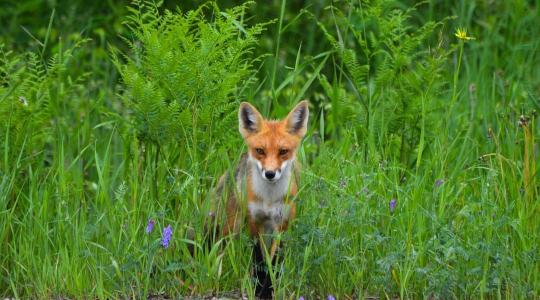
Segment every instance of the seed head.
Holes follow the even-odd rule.
[[[28,106],[28,102],[26,98],[23,96],[19,96],[19,100],[24,106]]]

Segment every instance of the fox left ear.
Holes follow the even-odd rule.
[[[242,102],[239,111],[238,115],[239,123],[239,130],[242,136],[246,138],[258,132],[260,129],[263,119],[261,115],[257,110],[257,109],[250,104],[246,102]]]
[[[305,134],[307,130],[307,125],[309,114],[309,110],[308,106],[309,102],[307,100],[303,100],[295,106],[285,119],[287,131],[291,134],[297,135],[302,138]]]

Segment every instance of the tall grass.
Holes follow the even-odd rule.
[[[155,34],[168,32],[167,22],[121,25],[120,20],[134,19],[133,5],[107,4],[107,9],[115,12],[100,18],[77,11],[102,11],[102,4],[74,3],[71,11],[61,4],[53,12],[44,6],[46,18],[34,18],[21,6],[4,6],[12,17],[3,19],[0,62],[0,296],[23,298],[110,298],[167,295],[172,297],[240,293],[253,297],[254,284],[250,274],[251,242],[246,235],[204,247],[204,223],[208,210],[208,197],[220,174],[233,167],[244,149],[234,121],[223,118],[220,126],[205,126],[178,116],[184,110],[200,113],[222,99],[228,113],[242,97],[260,106],[268,117],[281,118],[298,99],[309,98],[313,117],[299,157],[303,164],[297,219],[283,236],[282,263],[271,270],[275,279],[276,297],[284,299],[325,297],[330,294],[339,299],[372,297],[389,298],[540,298],[540,244],[537,111],[540,107],[539,45],[540,23],[539,1],[483,2],[397,1],[379,1],[324,4],[310,1],[303,11],[292,2],[250,4],[232,11],[209,4],[195,13],[185,9],[168,11],[152,3],[154,18],[172,20],[170,24],[180,26],[182,19],[192,17],[185,36],[144,40],[143,27]],[[203,94],[187,84],[168,87],[166,83],[182,67],[173,61],[158,67],[167,52],[194,54],[217,53],[220,59],[187,61],[182,65],[211,62],[212,74],[192,81],[212,87],[211,76],[245,66],[244,81],[235,81],[216,93]],[[167,129],[167,142],[146,136],[144,118],[138,118],[136,85],[129,85],[129,74],[138,73],[150,87],[145,95],[172,109],[167,121],[178,120]],[[229,29],[226,43],[214,45],[200,36],[215,34],[220,27]],[[241,53],[243,65],[219,66],[230,53]],[[249,41],[249,51],[233,52],[241,48],[249,28],[256,28],[258,38]],[[466,28],[474,40],[462,41],[453,34],[458,27]],[[163,245],[162,234],[168,225],[173,231],[168,248]],[[152,63],[146,53],[129,50],[156,50]],[[115,57],[106,47],[111,46],[126,54]],[[189,127],[193,135],[175,131]],[[205,104],[202,108],[192,102],[193,98]]]

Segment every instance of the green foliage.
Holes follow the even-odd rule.
[[[192,155],[208,152],[213,148],[212,144],[224,142],[236,129],[236,108],[243,95],[243,91],[254,78],[252,51],[263,28],[262,24],[247,26],[242,23],[243,13],[248,4],[222,11],[215,4],[202,6],[198,9],[187,13],[166,11],[160,14],[157,6],[150,2],[137,2],[133,8],[126,24],[131,29],[132,37],[125,39],[129,45],[131,52],[125,56],[126,62],[122,63],[117,55],[113,57],[122,77],[125,87],[122,95],[127,109],[131,112],[130,118],[140,140],[146,143],[163,146],[172,145],[185,149],[195,150]],[[212,17],[209,21],[207,15]]]
[[[2,47],[0,49],[1,60],[0,65],[0,73],[2,77],[0,81],[0,125],[0,138],[3,142],[3,147],[4,160],[2,160],[2,169],[6,171],[11,168],[11,164],[16,161],[19,154],[26,158],[32,149],[43,149],[44,139],[44,131],[46,127],[48,118],[47,109],[47,93],[43,89],[45,78],[43,69],[36,54],[16,55]]]
[[[74,47],[56,54],[45,64],[36,53],[30,52],[23,54],[15,54],[0,44],[0,139],[3,143],[2,151],[3,157],[0,166],[0,170],[8,170],[23,162],[27,163],[43,158],[45,145],[52,142],[54,129],[60,130],[67,129],[68,124],[66,120],[71,118],[65,114],[78,104],[72,97],[75,92],[80,93],[80,81],[82,77],[73,80],[69,75],[68,67]]]
[[[427,22],[419,27],[413,26],[410,20],[414,9],[403,10],[395,7],[395,1],[381,0],[359,4],[351,2],[347,14],[333,7],[329,8],[336,14],[336,36],[330,33],[324,24],[319,23],[321,28],[335,50],[340,61],[338,75],[333,86],[324,75],[320,77],[321,85],[328,96],[330,114],[327,129],[329,134],[338,138],[351,128],[355,130],[360,143],[364,146],[365,151],[371,150],[371,156],[380,159],[394,159],[408,166],[413,162],[417,151],[430,141],[437,128],[434,124],[437,119],[428,109],[432,109],[434,100],[444,91],[443,77],[449,51],[444,49],[440,42],[425,49],[436,29],[441,26],[442,22]],[[374,149],[367,146],[374,145]]]
[[[165,2],[160,6],[150,2],[136,3],[58,0],[5,2],[0,7],[0,112],[0,296],[7,298],[164,298],[254,295],[251,271],[251,240],[246,233],[206,249],[202,246],[208,196],[219,177],[233,166],[243,151],[234,113],[240,99],[255,102],[267,118],[281,118],[298,99],[310,99],[310,125],[298,157],[303,166],[297,200],[297,217],[282,236],[283,263],[274,268],[277,299],[358,298],[442,299],[453,298],[539,299],[540,295],[540,218],[538,151],[540,78],[540,39],[539,1],[427,1],[418,6],[413,0],[259,2],[226,10],[234,0],[199,6],[199,1]],[[460,41],[452,34],[456,27],[464,27],[475,40]],[[169,225],[173,231],[168,249],[162,247],[162,231]],[[264,30],[258,23],[277,18],[278,22]],[[151,219],[155,227],[150,233],[145,232]],[[114,62],[105,48],[112,46]],[[183,10],[169,11],[179,4]]]

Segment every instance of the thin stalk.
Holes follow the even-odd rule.
[[[279,22],[278,29],[278,33],[276,39],[276,47],[274,57],[274,62],[273,66],[271,83],[272,101],[266,109],[266,114],[268,114],[271,110],[271,105],[277,101],[276,97],[275,88],[276,77],[279,58],[279,52],[281,39],[282,29],[283,22],[286,4],[286,0],[282,0],[281,4]]]
[[[158,183],[158,168],[159,162],[160,150],[161,148],[159,142],[156,147],[156,151],[154,163],[154,179],[153,177],[154,185],[154,195],[156,200],[159,200]]]
[[[460,41],[459,47],[458,64],[453,76],[453,82],[452,95],[450,103],[450,108],[447,114],[446,124],[447,128],[448,131],[449,127],[449,118],[452,114],[453,109],[458,96],[457,87],[461,65],[463,52],[464,42]]]

